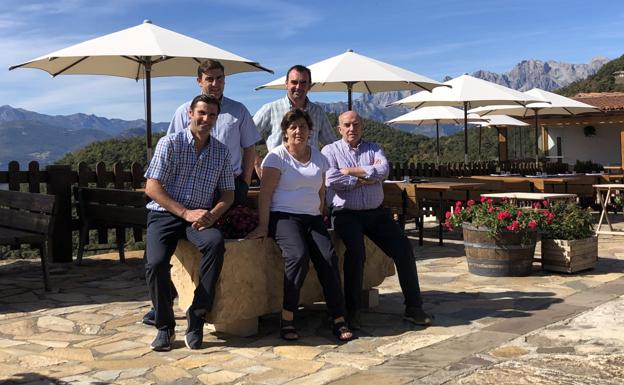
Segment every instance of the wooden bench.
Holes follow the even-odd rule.
[[[135,228],[134,235],[135,240],[142,240],[142,230],[147,227],[147,214],[145,193],[139,191],[115,189],[80,187],[75,187],[74,191],[80,231],[79,246],[76,264],[81,264],[86,246],[89,242],[89,230],[98,229],[101,235],[105,235],[98,240],[99,243],[106,243],[106,232],[110,229],[116,229],[116,243],[120,258],[120,262],[125,262],[125,256],[126,228]],[[107,249],[111,247],[90,247],[89,250],[97,250]]]
[[[46,244],[52,232],[53,222],[56,206],[56,196],[43,194],[0,190],[0,245],[9,246],[13,249],[18,249],[21,244],[29,244],[34,247],[38,248],[41,260],[45,291],[50,290]]]
[[[246,336],[256,334],[258,329],[258,317],[280,311],[282,306],[283,288],[283,261],[279,247],[271,238],[248,240],[226,240],[224,262],[215,290],[215,297],[212,310],[207,317],[207,321],[215,325],[215,330],[233,335]],[[186,240],[180,240],[171,261],[171,273],[172,281],[178,293],[178,305],[184,312],[191,305],[198,280],[200,252],[192,243]],[[366,255],[363,282],[363,304],[369,307],[374,307],[378,301],[377,290],[368,290],[382,283],[385,278],[393,275],[395,270],[392,259],[388,257],[369,239],[365,237]],[[300,304],[311,304],[324,300],[323,293],[314,268],[311,265],[300,294]],[[344,245],[331,231],[341,272],[343,267]]]

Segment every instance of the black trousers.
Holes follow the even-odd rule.
[[[155,322],[158,329],[170,329],[175,327],[175,320],[173,310],[172,289],[170,271],[170,261],[177,245],[178,240],[186,238],[196,246],[202,254],[199,269],[199,284],[194,293],[194,297],[191,308],[196,309],[210,311],[213,303],[215,286],[222,267],[225,249],[223,236],[218,229],[210,228],[199,231],[192,228],[190,223],[167,212],[149,211],[148,216],[148,221],[146,245],[146,279],[155,312]]]
[[[394,260],[406,306],[422,307],[422,301],[414,256],[410,242],[398,225],[392,218],[390,210],[380,208],[368,210],[341,210],[333,212],[334,230],[344,243],[346,249],[344,259],[345,298],[347,311],[352,312],[361,308],[361,294],[366,253],[364,241],[364,235],[371,239],[382,251]]]
[[[345,315],[344,298],[342,294],[338,262],[330,237],[320,215],[316,216],[281,212],[270,212],[269,235],[275,240],[281,250],[284,261],[284,286],[283,309],[295,312],[299,304],[299,294],[309,269],[309,261],[312,260],[324,293],[325,300],[330,313],[334,319]]]

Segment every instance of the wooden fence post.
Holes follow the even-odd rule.
[[[71,186],[73,182],[71,167],[66,165],[50,165],[45,168],[48,174],[47,193],[57,197],[57,211],[55,217],[53,232],[48,245],[48,254],[53,262],[72,262],[72,232],[71,199]]]

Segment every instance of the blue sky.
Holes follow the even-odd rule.
[[[268,90],[254,91],[255,87],[283,75],[285,70],[293,64],[311,64],[351,49],[355,51],[438,80],[448,75],[453,77],[481,69],[500,73],[506,72],[523,59],[553,60],[571,63],[586,63],[596,56],[605,56],[612,59],[624,55],[624,1],[536,0],[513,1],[499,0],[474,1],[456,0],[334,0],[330,1],[242,0],[175,1],[157,0],[113,0],[109,1],[59,0],[51,1],[1,0],[0,12],[0,103],[53,115],[62,115],[80,112],[111,118],[134,119],[144,117],[142,84],[129,79],[100,76],[61,76],[53,78],[43,71],[31,69],[6,70],[10,66],[85,40],[134,26],[147,19],[160,26],[188,35],[258,62],[274,70],[276,74],[262,73],[237,74],[227,78],[225,94],[244,103],[253,114],[262,104],[282,96],[285,92]],[[168,121],[177,106],[199,93],[193,77],[155,78],[152,83],[153,121]],[[347,100],[345,94],[313,93],[310,99],[321,101]]]

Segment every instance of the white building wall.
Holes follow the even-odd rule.
[[[621,125],[611,124],[599,124],[593,125],[596,130],[596,135],[590,136],[584,136],[583,125],[557,126],[548,126],[549,146],[549,155],[553,156],[557,154],[556,141],[556,137],[561,137],[563,162],[574,165],[577,160],[585,161],[590,160],[595,163],[599,163],[603,165],[609,165],[620,164],[621,160],[620,135]]]

